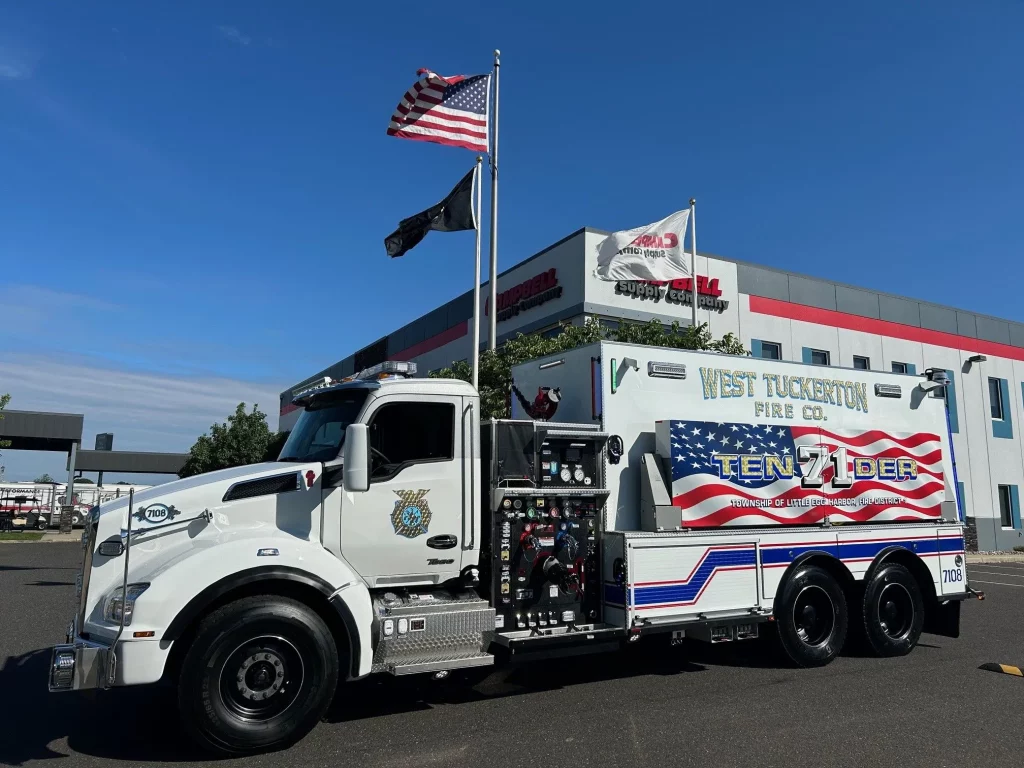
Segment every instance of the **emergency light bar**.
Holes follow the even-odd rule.
[[[336,382],[329,377],[324,377],[302,387],[296,389],[292,391],[293,399],[312,391],[318,389],[331,386]]]
[[[380,378],[391,376],[411,377],[416,375],[418,365],[414,362],[398,361],[386,361],[372,366],[342,380],[345,381]]]

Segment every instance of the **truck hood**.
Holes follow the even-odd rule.
[[[136,493],[133,498],[136,507],[158,502],[169,505],[173,502],[180,511],[190,517],[220,502],[229,488],[241,481],[293,472],[303,472],[312,467],[318,476],[322,465],[317,463],[282,462],[268,462],[214,471],[158,485]],[[128,495],[100,504],[99,511],[101,516],[120,511],[123,518],[129,502]],[[190,506],[181,506],[197,503],[203,505],[193,512]]]

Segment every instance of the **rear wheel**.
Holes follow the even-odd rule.
[[[286,597],[247,597],[218,609],[203,620],[183,662],[179,691],[179,706],[185,726],[202,745],[222,754],[241,754],[285,747],[306,735],[322,717],[333,699],[339,672],[338,652],[332,634],[318,614],[304,604]]]
[[[900,656],[908,654],[916,645],[922,632],[924,621],[924,603],[918,583],[906,567],[897,563],[882,564],[865,588],[863,610],[865,635],[873,651],[880,656]]]
[[[48,530],[49,524],[49,519],[41,514],[36,521],[36,526],[37,530],[44,531]]]
[[[845,641],[848,627],[847,603],[843,591],[832,576],[820,567],[809,565],[798,568],[784,585],[775,609],[776,622],[780,640],[784,650],[794,663],[806,667],[823,666],[831,662],[841,651]]]

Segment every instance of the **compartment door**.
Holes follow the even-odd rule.
[[[961,594],[966,590],[967,582],[967,576],[964,547],[963,530],[959,528],[939,528],[938,533],[938,557],[939,565],[938,584],[942,595]]]
[[[656,620],[675,619],[700,614],[726,613],[750,609],[760,605],[758,574],[758,544],[757,539],[714,544],[694,543],[690,540],[639,539],[628,542],[629,582],[628,595],[630,620]]]

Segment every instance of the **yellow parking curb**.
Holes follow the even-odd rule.
[[[980,666],[979,669],[1001,673],[1020,677],[1024,677],[1024,672],[1020,667],[996,663],[985,663]]]

